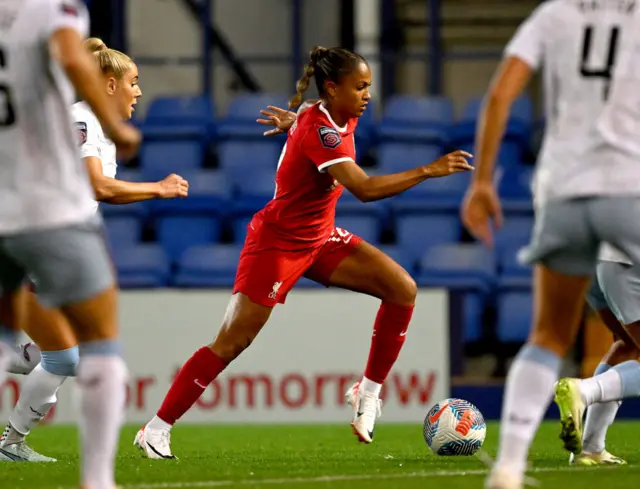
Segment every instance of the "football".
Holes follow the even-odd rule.
[[[424,424],[424,437],[428,446],[436,455],[449,456],[473,455],[482,447],[486,434],[486,424],[483,416],[476,406],[463,399],[449,398],[435,404],[427,414]]]

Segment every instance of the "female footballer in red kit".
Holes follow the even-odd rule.
[[[290,108],[299,106],[313,76],[321,100],[300,113],[290,129],[278,163],[275,197],[253,217],[239,262],[232,297],[220,330],[212,343],[197,350],[178,373],[157,415],[138,432],[135,442],[150,459],[174,458],[170,445],[170,431],[175,422],[190,408],[214,379],[243,351],[250,345],[269,318],[274,305],[285,302],[286,295],[303,276],[327,286],[339,287],[379,298],[382,302],[376,318],[369,356],[362,380],[349,389],[346,396],[354,411],[353,431],[363,443],[371,443],[376,419],[380,414],[379,392],[401,350],[412,314],[417,291],[416,283],[403,268],[382,252],[348,231],[334,227],[336,203],[345,188],[363,202],[375,201],[399,194],[428,179],[474,169],[466,160],[470,155],[462,151],[451,153],[428,165],[395,174],[370,177],[355,163],[354,130],[370,99],[371,72],[364,57],[345,49],[316,47],[311,52],[304,74],[297,84],[297,94],[290,100]]]

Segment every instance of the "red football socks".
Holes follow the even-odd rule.
[[[187,412],[203,393],[208,386],[224,369],[226,365],[218,356],[207,347],[202,347],[194,353],[181,369],[174,380],[157,414],[158,418],[172,425]]]
[[[371,381],[382,384],[385,380],[398,357],[405,340],[407,330],[415,306],[406,306],[383,302],[380,307],[375,321],[371,347],[364,376]]]

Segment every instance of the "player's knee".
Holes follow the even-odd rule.
[[[76,375],[77,366],[79,361],[79,355],[78,346],[69,349],[57,351],[41,351],[41,367],[47,372],[56,375],[68,377]]]
[[[604,362],[609,365],[614,366],[627,361],[637,359],[640,355],[640,353],[635,345],[629,345],[621,340],[617,340],[612,346],[609,354],[605,357]]]
[[[418,287],[414,279],[406,271],[402,270],[402,273],[398,274],[396,280],[390,281],[384,281],[385,285],[386,285],[383,297],[380,298],[386,302],[403,305],[413,305],[416,299]]]
[[[563,358],[567,355],[572,345],[572,342],[565,338],[556,334],[556,332],[552,330],[544,330],[540,328],[534,328],[529,337],[528,342],[551,351]]]

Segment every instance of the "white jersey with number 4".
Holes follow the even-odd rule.
[[[0,235],[4,235],[64,226],[84,221],[94,213],[87,203],[94,199],[86,169],[79,156],[76,136],[73,131],[69,108],[74,100],[74,91],[62,68],[51,56],[48,45],[51,36],[60,29],[76,30],[83,39],[88,33],[88,16],[85,5],[80,0],[0,0]]]
[[[115,178],[117,170],[116,147],[114,143],[105,135],[101,125],[96,116],[86,102],[78,102],[72,106],[72,113],[79,141],[80,153],[82,158],[94,157],[100,159],[102,168],[102,172],[106,177]],[[98,209],[98,202],[94,201],[93,206],[94,211]]]
[[[506,48],[505,55],[517,57],[535,69],[543,65],[546,126],[545,136],[538,159],[533,191],[536,206],[544,205],[545,201],[592,195],[640,195],[640,2],[633,0],[550,0],[539,6],[520,27]],[[630,263],[628,257],[607,244],[603,244],[600,256],[602,260]]]
[[[544,205],[545,201],[592,195],[640,195],[640,2],[633,0],[550,0],[539,6],[521,26],[505,50],[505,55],[517,57],[535,69],[543,65],[546,129],[538,161],[533,191],[536,205]]]

